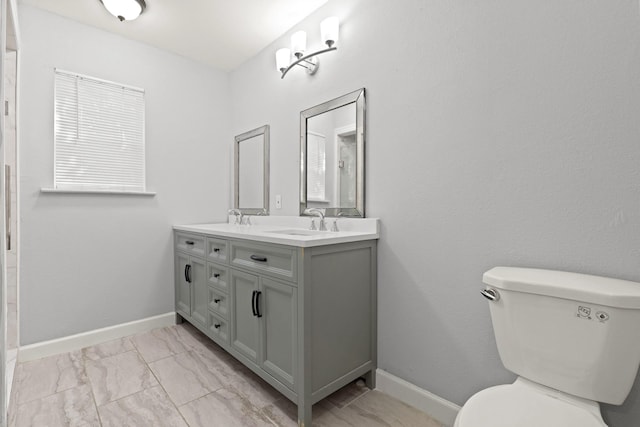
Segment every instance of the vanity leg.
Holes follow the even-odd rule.
[[[298,427],[312,427],[312,405],[309,403],[298,404]]]
[[[375,389],[376,385],[376,381],[375,370],[371,370],[364,375],[363,378],[367,387],[371,389],[371,390]]]

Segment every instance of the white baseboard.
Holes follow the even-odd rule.
[[[376,389],[397,399],[428,414],[433,418],[446,426],[453,426],[456,416],[460,409],[459,406],[404,380],[380,369],[376,370]]]
[[[176,312],[170,312],[164,314],[151,317],[82,333],[61,338],[23,346],[19,348],[18,357],[18,362],[25,362],[45,357],[77,350],[104,342],[147,331],[157,328],[176,324]]]

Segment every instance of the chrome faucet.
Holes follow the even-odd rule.
[[[318,228],[316,228],[320,231],[327,231],[325,223],[325,218],[324,214],[321,210],[314,208],[310,208],[312,209],[307,209],[305,212],[310,215],[312,215],[320,218],[320,223]],[[310,229],[312,230],[316,230],[315,219],[312,218],[311,222],[311,226]]]
[[[339,218],[346,215],[345,212],[340,212],[336,215],[339,217],[334,219],[332,228],[331,229],[332,232],[339,232],[339,230],[337,222]]]
[[[243,213],[238,209],[237,209],[233,208],[235,209],[230,209],[228,210],[228,214],[231,215],[231,214],[235,215],[235,220],[234,224],[238,225],[238,224],[242,225],[243,217]]]

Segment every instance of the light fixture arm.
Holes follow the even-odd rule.
[[[319,50],[300,57],[286,68],[281,70],[282,74],[281,79],[283,79],[290,69],[297,65],[307,69],[310,74],[314,74],[318,67],[317,60],[312,60],[312,58],[318,55],[332,51],[337,50],[337,47],[332,47],[330,43],[326,43],[329,47]],[[303,64],[305,62],[310,65]]]

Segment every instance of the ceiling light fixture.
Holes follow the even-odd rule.
[[[337,50],[336,44],[339,39],[339,19],[336,17],[330,17],[321,22],[321,37],[322,41],[327,47],[305,55],[306,45],[306,32],[300,31],[293,34],[291,38],[291,49],[287,48],[283,48],[276,51],[276,65],[281,74],[282,79],[294,66],[298,65],[306,69],[309,75],[313,75],[317,70],[319,65],[316,56],[331,51]]]
[[[109,13],[116,17],[121,21],[136,19],[146,8],[146,4],[144,0],[100,0],[100,1]]]

